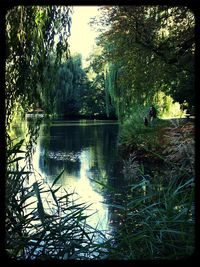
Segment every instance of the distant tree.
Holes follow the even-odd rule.
[[[59,116],[76,117],[82,116],[89,117],[106,117],[106,106],[105,83],[103,71],[98,64],[98,56],[91,55],[89,68],[83,69],[82,66],[82,59],[80,54],[76,54],[71,56],[70,56],[66,62],[62,62],[57,71],[57,77],[55,81],[54,88],[51,92],[52,92],[51,97],[53,100],[54,113]]]
[[[97,93],[93,94],[94,101],[96,104],[94,107],[96,106],[98,108],[94,111],[98,114],[100,114],[106,117],[110,117],[115,118],[116,116],[115,108],[108,93],[107,88],[107,83],[105,73],[105,58],[103,53],[102,52],[102,47],[99,45],[93,52],[90,56],[89,59],[90,63],[88,68],[87,70],[88,76],[92,76],[91,80],[92,84],[92,85],[95,89],[94,92],[96,92]]]

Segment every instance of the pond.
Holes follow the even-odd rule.
[[[189,247],[193,248],[193,207],[191,191],[193,181],[189,175],[189,180],[183,181],[167,180],[169,174],[173,177],[176,171],[179,175],[179,170],[170,167],[162,172],[150,170],[150,176],[145,169],[149,166],[132,162],[135,155],[124,162],[118,145],[119,127],[116,121],[52,121],[49,126],[44,120],[41,125],[37,142],[32,159],[32,164],[35,171],[29,176],[28,186],[24,186],[20,195],[24,214],[28,220],[23,226],[27,232],[27,243],[20,256],[24,258],[35,259],[41,256],[63,259],[102,259],[109,258],[130,259],[134,258],[133,253],[137,252],[137,258],[142,259],[143,255],[147,258],[167,256],[169,250],[174,254],[174,241],[179,253],[184,246],[187,255]],[[77,202],[69,201],[66,192],[74,196]],[[83,215],[79,212],[81,203],[87,203],[83,210]],[[160,243],[164,244],[165,240],[169,247],[160,249]],[[164,238],[162,243],[154,234],[155,232]],[[155,244],[156,250],[152,251],[147,239],[151,244]],[[61,205],[57,205],[57,199],[62,199]],[[191,237],[188,241],[184,239],[186,235]],[[27,125],[35,123],[27,120]],[[54,187],[53,191],[45,189]],[[187,230],[180,231],[180,227]],[[24,192],[29,192],[23,197]],[[63,175],[58,177],[59,172]],[[55,199],[55,189],[57,194]]]
[[[45,180],[46,184],[52,184],[56,176],[63,171],[62,177],[58,180],[56,185],[60,186],[68,192],[76,192],[80,202],[88,203],[92,204],[87,211],[87,214],[95,213],[89,217],[88,223],[93,227],[97,227],[98,230],[108,231],[112,231],[113,213],[113,209],[109,207],[109,194],[106,194],[106,190],[102,189],[101,183],[113,188],[120,189],[123,183],[122,160],[118,152],[117,141],[118,143],[118,125],[117,121],[89,120],[81,120],[77,121],[52,121],[48,134],[46,130],[47,125],[43,122],[40,127],[40,131],[33,157],[33,167]]]

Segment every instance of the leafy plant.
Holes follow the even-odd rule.
[[[175,6],[171,7],[167,6],[118,6],[102,6],[100,9],[100,16],[92,20],[91,24],[101,32],[97,43],[102,52],[102,58],[99,64],[103,64],[105,68],[105,86],[107,94],[111,97],[112,102],[116,109],[118,117],[123,120],[126,116],[132,114],[131,109],[139,105],[154,102],[159,105],[159,99],[164,104],[161,111],[167,116],[173,116],[181,114],[178,103],[173,104],[173,101],[181,104],[186,101],[191,108],[194,104],[195,95],[194,84],[194,66],[195,36],[194,32],[195,24],[195,15],[187,6]],[[172,109],[168,110],[171,105]],[[159,93],[161,97],[157,97]]]

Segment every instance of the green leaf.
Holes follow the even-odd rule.
[[[88,178],[91,180],[97,183],[98,184],[99,184],[104,187],[107,188],[112,191],[116,192],[117,191],[116,188],[113,187],[103,183],[91,178]]]
[[[41,220],[44,227],[44,228],[46,227],[45,224],[45,214],[43,205],[42,200],[40,194],[40,190],[37,182],[36,181],[33,185],[34,190],[38,201],[38,206],[37,204],[39,216]]]
[[[123,206],[118,204],[107,204],[108,206],[113,207],[119,209],[126,210],[126,207]]]
[[[20,160],[24,159],[24,157],[17,157],[19,158],[15,158],[15,159],[8,162],[8,164],[10,164]]]
[[[64,172],[64,170],[55,178],[54,182],[53,182],[51,187],[53,187],[56,183],[61,177]]]

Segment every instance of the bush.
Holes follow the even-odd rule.
[[[126,120],[122,126],[120,126],[119,141],[120,144],[126,147],[139,150],[144,150],[159,151],[160,147],[160,144],[163,140],[163,134],[162,129],[164,125],[168,125],[170,123],[169,122],[162,120],[158,119],[154,119],[153,123],[148,125],[149,126],[145,126],[143,122],[143,118],[139,117],[135,117],[127,121]]]

